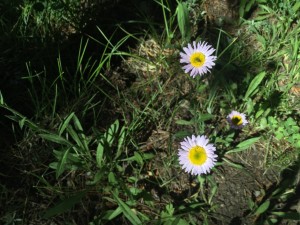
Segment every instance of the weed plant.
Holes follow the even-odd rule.
[[[296,224],[300,219],[299,202],[299,151],[300,147],[299,122],[299,39],[300,27],[299,23],[300,5],[296,0],[282,1],[241,1],[238,7],[240,17],[233,32],[206,21],[205,1],[180,1],[156,0],[146,3],[131,1],[127,4],[117,1],[116,5],[132,6],[141,18],[112,24],[110,32],[95,23],[96,19],[86,14],[107,5],[87,0],[85,7],[77,1],[62,1],[48,2],[31,0],[0,3],[4,12],[0,18],[2,45],[1,67],[5,68],[5,62],[22,64],[13,79],[6,74],[3,78],[0,97],[1,117],[1,135],[4,140],[7,129],[11,130],[10,141],[4,141],[1,153],[1,206],[0,221],[4,224],[158,224],[291,224]],[[217,161],[211,171],[206,174],[192,175],[185,172],[179,163],[178,150],[183,139],[194,135],[205,135],[216,151]],[[215,48],[216,64],[206,75],[192,77],[185,73],[180,62],[180,51],[192,41],[205,41]],[[240,129],[234,129],[228,122],[230,113],[235,110],[244,114],[248,123]],[[42,43],[46,51],[41,51],[42,60],[28,60],[24,55],[29,52],[33,40]],[[6,82],[11,82],[15,77],[18,82],[15,87],[23,86],[21,101],[10,101],[10,96],[15,96]],[[6,46],[9,37],[15,38],[16,46],[26,43],[15,59],[10,53],[12,46]],[[131,31],[125,25],[132,24],[142,29]],[[152,10],[160,20],[154,19],[146,13]],[[53,40],[58,41],[61,47],[53,49]],[[91,26],[95,32],[83,33],[86,28]],[[71,41],[71,34],[75,34],[76,42]],[[63,46],[75,46],[74,50]],[[46,53],[50,45],[51,55]],[[30,112],[22,109],[28,106]],[[11,14],[14,21],[9,20]],[[28,50],[26,44],[31,43]]]

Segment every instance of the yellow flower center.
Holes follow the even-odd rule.
[[[195,146],[190,149],[189,154],[188,156],[191,163],[195,165],[201,165],[205,163],[207,159],[207,155],[205,149],[199,146]]]
[[[242,122],[242,117],[238,115],[234,115],[236,116],[233,116],[231,120],[234,125],[238,126],[242,125],[243,121]]]
[[[193,53],[190,57],[190,62],[193,67],[199,67],[203,66],[203,65],[205,62],[205,55],[203,53],[199,52],[197,52]]]

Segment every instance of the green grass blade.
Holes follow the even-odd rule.
[[[83,131],[82,125],[81,124],[77,116],[74,114],[73,119],[75,127],[77,130]]]
[[[55,134],[39,134],[40,137],[46,140],[56,143],[64,145],[69,146],[71,147],[72,145],[69,141],[62,137]]]
[[[126,133],[125,127],[123,126],[120,132],[118,140],[117,152],[115,158],[115,159],[119,158],[120,154],[121,156],[122,151],[122,147],[125,139]]]
[[[226,152],[226,154],[234,153],[243,151],[247,149],[261,138],[259,137],[253,137],[255,138],[251,138],[244,141],[240,143],[236,146],[237,147],[233,149]]]
[[[111,125],[108,130],[105,134],[105,137],[107,142],[110,147],[111,147],[114,140],[117,134],[119,127],[119,121],[117,120],[112,124]]]
[[[65,164],[66,164],[69,152],[70,149],[67,149],[58,163],[56,170],[56,179],[58,179],[60,175],[64,172],[65,168]]]
[[[186,3],[183,3],[179,2],[176,11],[177,15],[177,19],[180,32],[182,36],[185,41],[189,41],[190,39],[191,34],[190,30],[191,31],[189,19],[189,11]]]
[[[4,105],[4,101],[3,96],[0,90],[0,104],[3,105]]]
[[[284,219],[293,220],[300,221],[300,213],[296,212],[272,212],[272,214],[282,218]]]
[[[246,99],[246,100],[251,96],[252,96],[254,92],[257,88],[258,86],[262,81],[266,74],[266,72],[262,72],[257,75],[256,76],[251,82],[246,92],[244,99]]]
[[[108,221],[112,220],[116,217],[120,215],[122,212],[121,208],[119,207],[114,210],[109,210],[105,212],[105,214],[102,219],[104,220],[108,220]]]
[[[74,112],[72,112],[65,120],[60,126],[58,130],[59,130],[59,136],[61,136],[61,135],[64,131],[69,125],[70,121],[73,117],[74,116]]]
[[[58,92],[58,88],[56,83],[55,85],[55,93],[53,101],[52,112],[52,117],[53,119],[56,111],[57,104]]]
[[[268,209],[270,205],[270,201],[268,200],[266,201],[257,208],[255,212],[256,215],[259,215],[263,213]]]
[[[142,223],[141,221],[127,205],[127,204],[122,201],[114,192],[113,195],[118,204],[122,211],[125,217],[134,225],[141,225]]]
[[[231,166],[238,169],[244,169],[243,165],[236,163],[232,162],[231,160],[227,159],[224,157],[223,160],[224,161],[230,165]]]
[[[102,166],[103,157],[104,147],[102,142],[100,141],[97,147],[96,156],[96,161],[99,168],[103,167]]]
[[[249,148],[249,147],[260,139],[260,137],[253,137],[255,138],[251,138],[244,141],[238,144],[237,147],[241,149]]]
[[[300,2],[296,2],[294,6],[292,8],[293,12],[296,13],[297,13],[298,9],[299,11],[300,6]]]
[[[84,191],[85,192],[81,192],[75,195],[70,197],[63,200],[58,204],[52,208],[49,209],[44,213],[43,218],[45,218],[46,219],[54,216],[65,212],[71,209],[76,203],[80,202],[81,198],[85,196],[86,192]]]

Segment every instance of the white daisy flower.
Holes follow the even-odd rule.
[[[244,113],[240,113],[236,111],[233,110],[227,117],[227,120],[232,128],[237,129],[242,129],[247,123],[248,125],[248,122],[246,118],[246,115]]]
[[[194,79],[198,74],[201,76],[206,73],[209,72],[211,68],[215,65],[215,61],[217,57],[212,55],[212,53],[216,50],[210,45],[209,45],[205,42],[200,42],[196,43],[194,40],[193,45],[189,44],[188,45],[188,46],[183,48],[184,52],[181,52],[180,55],[181,56],[180,63],[184,63],[188,65],[183,66],[185,73],[189,73],[190,71],[190,77],[191,75]]]
[[[179,164],[181,164],[183,169],[188,173],[195,175],[205,174],[209,173],[212,168],[216,163],[217,159],[217,155],[215,153],[216,148],[211,144],[208,143],[209,141],[204,135],[195,137],[193,134],[192,137],[186,137],[183,142],[180,142],[181,146],[178,153],[179,159]]]

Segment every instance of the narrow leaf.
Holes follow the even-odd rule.
[[[223,160],[231,166],[239,169],[244,169],[244,168],[241,164],[235,163],[229,160],[230,159],[223,158]]]
[[[103,220],[109,220],[109,221],[114,219],[115,217],[119,216],[122,212],[121,208],[119,207],[114,210],[110,210],[106,211],[103,217]]]
[[[251,138],[244,141],[238,144],[237,147],[241,149],[244,148],[242,149],[246,148],[250,148],[249,147],[260,139],[260,137],[253,137],[255,138]]]
[[[176,124],[183,125],[189,125],[187,126],[195,124],[195,121],[193,120],[188,121],[186,120],[176,120]]]
[[[141,221],[135,214],[127,205],[127,204],[122,201],[114,192],[113,195],[118,204],[122,211],[125,217],[134,225],[141,225],[142,223]]]
[[[292,10],[295,12],[293,13],[297,13],[297,12],[300,7],[300,2],[296,2],[294,6],[293,5]]]
[[[69,146],[73,146],[72,145],[69,141],[62,137],[55,134],[39,134],[40,137],[46,140],[56,143]]]
[[[63,200],[58,204],[52,208],[48,209],[42,217],[46,219],[51,217],[65,212],[71,209],[76,203],[80,202],[81,198],[85,196],[86,192],[81,192],[75,195],[70,197]]]
[[[203,114],[201,115],[200,116],[198,120],[197,119],[198,122],[210,120],[214,118],[214,116],[210,114]]]
[[[112,124],[111,125],[108,130],[105,134],[106,139],[109,146],[111,147],[115,137],[119,128],[119,121],[117,120]]]
[[[73,119],[75,127],[77,130],[83,131],[83,129],[79,120],[77,116],[74,114]]]
[[[270,205],[270,201],[268,200],[266,201],[258,207],[256,211],[255,212],[256,215],[259,215],[263,213],[268,209]]]
[[[60,126],[58,130],[59,132],[59,136],[61,136],[61,135],[68,126],[70,122],[70,121],[74,115],[74,112],[72,112],[64,121]]]
[[[260,139],[260,137],[256,137],[254,138],[248,139],[240,143],[236,146],[237,147],[233,149],[226,152],[226,154],[229,154],[239,152],[246,150],[253,144]]]
[[[240,2],[239,11],[239,15],[242,19],[244,17],[246,2],[246,0],[242,0]]]
[[[82,146],[82,147],[84,150],[88,151],[88,144],[87,139],[83,131],[83,129],[79,120],[76,115],[73,116],[74,126],[77,131],[77,136],[80,137],[80,142]]]
[[[191,28],[189,18],[189,11],[186,3],[183,3],[179,2],[176,10],[177,12],[177,19],[180,32],[182,36],[185,41],[189,41],[191,34]]]
[[[126,131],[124,126],[123,126],[120,132],[118,140],[117,152],[115,158],[115,159],[119,158],[120,154],[121,156],[122,151],[122,147],[125,139]]]
[[[57,180],[59,176],[63,173],[65,169],[65,165],[67,160],[68,154],[70,149],[67,149],[60,160],[57,165],[56,172],[56,178]]]
[[[2,94],[0,90],[0,104],[3,105],[4,103],[3,95]]]
[[[142,165],[144,164],[142,156],[137,152],[134,152],[135,161],[139,164]]]
[[[81,147],[79,148],[84,149],[84,147],[79,136],[75,130],[74,130],[72,126],[68,126],[67,129],[68,134],[69,134],[76,143],[78,147]]]
[[[104,147],[102,143],[100,142],[102,141],[100,141],[97,147],[96,155],[96,159],[98,167],[101,168],[102,164],[103,157]]]
[[[252,96],[252,95],[258,86],[262,81],[266,74],[265,72],[262,72],[257,75],[256,76],[251,82],[249,86],[247,91],[246,92],[244,99],[248,100],[247,99],[251,96]]]
[[[300,213],[296,212],[272,212],[272,214],[280,217],[286,219],[300,221]]]

